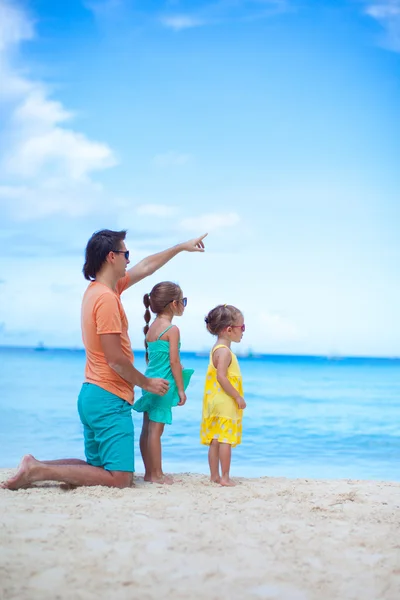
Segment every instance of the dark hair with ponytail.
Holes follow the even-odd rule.
[[[172,282],[166,281],[157,284],[153,287],[150,293],[146,293],[143,297],[143,302],[146,309],[144,315],[145,324],[143,331],[145,338],[144,343],[146,351],[146,363],[148,363],[148,348],[146,338],[149,329],[149,325],[151,318],[151,312],[157,315],[161,314],[167,307],[170,302],[179,300],[182,293],[180,286]]]
[[[148,348],[146,338],[149,329],[149,325],[151,318],[150,309],[149,311],[150,305],[150,297],[149,293],[146,293],[143,298],[143,302],[146,309],[145,311],[144,318],[146,324],[145,325],[143,329],[143,331],[145,338],[144,342],[145,348],[145,353],[146,363],[148,363]]]
[[[235,324],[238,319],[242,314],[239,309],[231,305],[223,304],[225,305],[219,305],[210,311],[205,318],[205,321],[207,329],[211,334],[217,336],[226,328]]]

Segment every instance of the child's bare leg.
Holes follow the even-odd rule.
[[[210,480],[213,482],[218,483],[220,482],[219,465],[219,443],[217,439],[213,439],[210,444],[209,449],[208,456],[210,471]]]
[[[149,420],[148,449],[151,461],[151,481],[158,483],[166,483],[171,484],[174,480],[170,477],[163,474],[162,467],[162,458],[161,437],[164,430],[164,424]]]
[[[230,479],[229,475],[231,460],[231,445],[226,443],[219,443],[219,457],[221,465],[221,474],[220,484],[224,486],[233,486],[236,484]]]
[[[143,462],[145,467],[144,481],[151,481],[151,456],[149,450],[149,440],[148,442],[149,434],[149,420],[148,413],[144,411],[143,416],[143,421],[141,433],[140,438],[140,450]]]

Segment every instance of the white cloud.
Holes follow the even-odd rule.
[[[10,201],[15,200],[19,200],[24,197],[25,194],[29,193],[29,188],[24,186],[10,186],[2,185],[0,188],[0,200],[8,200]]]
[[[178,31],[186,29],[198,27],[204,24],[203,20],[188,15],[184,15],[174,15],[161,17],[160,22],[166,27]]]
[[[175,31],[179,31],[192,28],[218,23],[233,19],[246,20],[265,18],[284,11],[288,10],[288,0],[219,0],[205,4],[195,13],[189,14],[180,13],[164,15],[159,19],[162,25]]]
[[[185,230],[192,231],[205,231],[209,232],[237,225],[240,221],[240,216],[236,213],[233,212],[229,213],[210,213],[191,218],[185,218],[180,223],[180,227]]]
[[[181,166],[187,164],[191,158],[189,154],[178,153],[173,151],[170,151],[162,154],[158,154],[153,158],[153,162],[156,166],[164,168]]]
[[[9,214],[15,221],[22,221],[35,220],[55,215],[60,215],[71,218],[82,217],[96,210],[99,215],[107,211],[108,197],[100,185],[90,181],[74,181],[70,179],[61,179],[49,177],[32,185],[0,186],[0,202],[5,214]]]
[[[139,216],[152,216],[160,218],[165,218],[173,216],[177,213],[177,208],[169,205],[151,204],[144,204],[137,207],[136,211]]]
[[[78,180],[86,180],[90,172],[103,169],[115,165],[115,160],[108,146],[88,140],[83,134],[57,127],[51,127],[48,131],[44,131],[35,135],[22,135],[14,148],[3,164],[8,173],[26,178],[34,178],[46,173],[46,169],[51,168],[52,172],[67,179]]]
[[[96,18],[108,18],[111,16],[123,6],[123,0],[95,0],[91,1],[89,0],[86,2],[84,2],[85,7],[93,13]]]
[[[33,25],[26,15],[26,14],[19,10],[12,3],[5,0],[0,1],[0,50],[17,45],[22,41],[32,39],[34,35]]]
[[[9,152],[9,156],[3,160],[3,168],[7,174],[24,178],[37,179],[42,176],[46,177],[49,169],[51,169],[52,174],[67,180],[87,180],[90,172],[103,169],[114,165],[115,161],[109,149],[106,145],[90,141],[82,134],[56,127],[52,127],[47,131],[32,135],[22,133],[14,147]]]
[[[63,126],[74,116],[60,101],[52,99],[47,85],[30,77],[20,75],[18,63],[18,49],[23,42],[34,37],[33,22],[23,10],[5,0],[0,0],[0,77],[2,84],[2,97],[7,126],[3,134],[5,155],[0,156],[0,173],[5,184],[1,190],[0,197],[8,212],[24,218],[36,218],[56,213],[72,216],[90,211],[101,198],[100,189],[91,178],[91,173],[116,165],[116,159],[112,151],[106,144],[90,140],[82,133]]]
[[[383,42],[383,45],[394,51],[400,52],[400,0],[377,0],[374,2],[367,2],[365,13],[379,22],[381,26],[385,29],[386,34],[386,38]]]
[[[375,18],[380,19],[385,19],[400,16],[400,4],[399,0],[384,0],[380,2],[379,1],[374,4],[370,4],[366,9],[366,13]]]

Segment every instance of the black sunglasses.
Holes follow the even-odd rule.
[[[185,297],[179,300],[177,300],[179,302],[182,302],[184,308],[185,307],[187,306],[187,298]],[[164,305],[164,309],[169,304],[174,301],[177,301],[175,300],[172,300],[168,302]]]
[[[124,254],[126,260],[129,260],[129,256],[130,252],[129,251],[113,250],[111,251],[118,254]]]

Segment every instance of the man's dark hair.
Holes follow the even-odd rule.
[[[126,234],[126,230],[118,231],[114,231],[105,229],[94,233],[88,241],[85,252],[85,262],[82,270],[85,278],[91,281],[95,279],[97,274],[101,269],[110,251],[120,250],[121,246],[121,242],[125,240]]]

